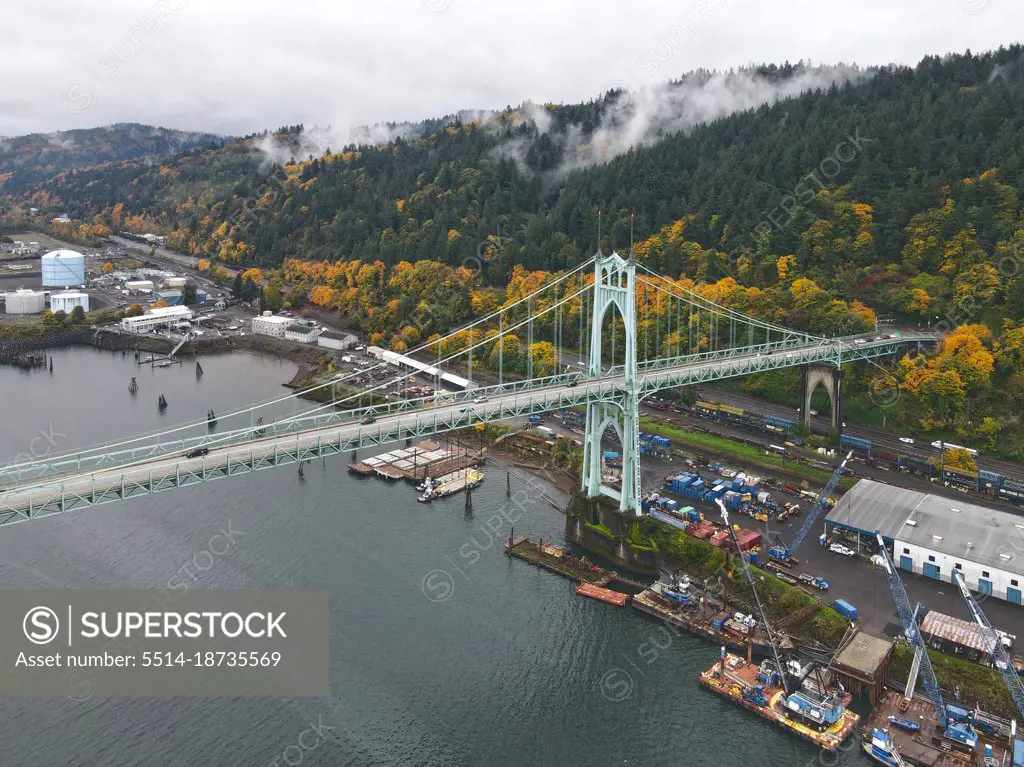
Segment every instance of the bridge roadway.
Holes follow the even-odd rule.
[[[600,401],[621,400],[627,391],[621,367],[589,379],[576,373],[461,392],[443,400],[403,401],[380,406],[283,419],[272,424],[224,433],[148,444],[110,453],[98,448],[14,467],[0,476],[0,526],[21,521],[308,460],[390,442],[406,440],[512,418]],[[721,351],[645,363],[638,372],[637,389],[641,397],[663,389],[815,362],[835,364],[894,354],[903,344],[936,340],[934,335],[906,335],[898,339],[867,340],[839,339],[811,343],[784,341],[745,350]],[[208,452],[192,459],[184,454],[198,449]]]

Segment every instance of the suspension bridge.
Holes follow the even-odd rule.
[[[599,254],[525,295],[441,338],[434,338],[408,353],[429,359],[438,376],[445,365],[467,371],[470,384],[464,391],[364,405],[367,396],[400,387],[418,372],[397,373],[385,362],[365,372],[387,379],[358,393],[335,396],[338,381],[333,378],[284,397],[246,406],[217,419],[234,427],[210,433],[205,419],[140,436],[5,467],[0,473],[0,526],[366,448],[564,408],[586,408],[582,490],[591,498],[608,497],[625,513],[640,515],[639,403],[657,391],[788,367],[804,367],[805,397],[843,364],[898,354],[906,345],[937,341],[938,334],[910,333],[899,336],[826,338],[779,326],[708,300],[682,282],[665,278],[629,257]],[[601,481],[601,438],[610,427],[618,436],[623,452],[622,488],[610,488]],[[286,416],[275,415],[283,404],[323,389],[330,393],[329,401]],[[838,420],[838,375],[833,376],[833,417]],[[575,348],[582,364],[566,365]],[[547,356],[536,353],[541,340],[548,342]],[[474,359],[478,375],[488,384],[473,383]]]

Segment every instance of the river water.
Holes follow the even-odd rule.
[[[416,503],[411,486],[352,477],[338,458],[308,465],[301,479],[291,466],[0,529],[0,578],[5,588],[165,588],[172,578],[183,577],[195,588],[323,588],[332,592],[330,692],[329,698],[0,699],[0,766],[38,767],[58,765],[183,767],[432,765],[575,765],[604,766],[869,764],[857,746],[835,760],[699,688],[697,678],[717,657],[717,648],[695,638],[675,635],[630,608],[618,608],[575,596],[569,581],[502,555],[511,521],[517,533],[562,541],[563,518],[528,484],[513,479],[514,504],[506,501],[504,473],[493,465],[467,516],[462,496],[426,505]],[[192,364],[161,370],[138,368],[132,357],[73,348],[54,353],[54,374],[0,368],[0,462],[25,453],[65,450],[148,431],[287,393],[280,385],[294,373],[293,365],[247,354],[203,358],[204,377],[197,381]],[[222,555],[208,555],[211,537],[230,530],[233,543]],[[155,402],[161,392],[170,404],[161,416]],[[133,399],[126,389],[134,375],[141,388]]]

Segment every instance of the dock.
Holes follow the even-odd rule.
[[[527,537],[517,537],[504,543],[506,555],[524,560],[549,571],[583,584],[588,584],[601,588],[599,590],[627,598],[622,604],[628,603],[628,595],[613,591],[604,587],[614,583],[638,589],[646,588],[646,584],[621,575],[614,571],[603,568],[589,561],[586,557],[573,555],[563,547],[544,541],[535,542]],[[594,596],[598,592],[588,593],[576,592],[586,596]]]
[[[535,542],[523,536],[505,543],[506,554],[512,557],[518,558],[570,579],[602,586],[609,582],[609,572],[590,562],[584,557],[575,557],[563,548],[543,541]]]
[[[618,592],[595,585],[591,583],[581,583],[576,590],[576,595],[586,596],[607,603],[622,607],[628,603],[629,599],[629,595]]]
[[[1013,759],[1007,737],[987,737],[979,730],[978,746],[971,755],[955,750],[948,740],[944,739],[931,701],[917,697],[908,702],[900,692],[888,690],[876,703],[865,723],[864,735],[869,745],[872,731],[878,729],[886,731],[903,760],[914,767],[966,767],[973,765],[984,767],[984,744],[992,745],[996,765],[1011,764]],[[920,732],[911,733],[889,724],[889,715],[916,722],[920,725]]]
[[[724,659],[701,674],[700,684],[707,689],[758,715],[788,732],[824,750],[835,752],[857,727],[861,717],[845,708],[839,720],[822,731],[787,715],[785,704],[785,691],[777,686],[764,684],[762,691],[764,698],[762,706],[744,696],[744,692],[763,684],[759,677],[759,667],[727,652]],[[847,695],[847,705],[851,696]]]
[[[429,477],[433,479],[485,463],[484,452],[472,451],[462,447],[441,447],[437,442],[425,441],[413,446],[394,450],[349,464],[348,468],[350,472],[366,476],[377,475],[389,480],[402,479],[418,483]]]

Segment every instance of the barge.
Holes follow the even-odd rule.
[[[485,456],[483,452],[475,452],[459,446],[442,447],[438,442],[424,441],[410,447],[396,449],[349,464],[348,468],[350,472],[363,476],[371,476],[376,475],[389,480],[404,479],[411,482],[422,482],[429,478],[435,481],[445,475],[485,463]]]
[[[527,537],[511,537],[505,544],[505,552],[507,556],[520,559],[582,584],[590,584],[601,588],[613,583],[640,591],[646,588],[646,584],[624,576],[615,571],[606,569],[589,561],[585,556],[576,556],[563,547],[543,540],[536,542]],[[612,591],[609,593],[624,597],[628,595]],[[582,594],[589,596],[593,594]]]
[[[987,767],[1013,764],[1011,724],[998,723],[988,715],[947,704],[947,715],[952,709],[967,715],[977,725],[972,729],[978,740],[972,748],[945,737],[937,716],[930,701],[918,698],[908,701],[901,693],[889,690],[876,703],[865,723],[862,746],[865,752],[874,762],[895,767]]]
[[[436,499],[445,498],[461,491],[474,488],[480,485],[484,478],[484,474],[476,469],[468,468],[463,470],[444,475],[434,480],[428,477],[425,481],[422,494],[416,499],[422,503],[428,503]]]
[[[543,541],[535,542],[525,537],[508,540],[505,545],[506,555],[524,560],[542,568],[576,581],[605,586],[614,577],[612,573],[592,563],[584,557],[576,557],[565,549],[552,543]]]
[[[840,689],[838,698],[830,701],[826,715],[822,716],[818,707],[820,720],[814,721],[804,706],[804,701],[809,694],[803,690],[788,696],[778,682],[778,674],[765,670],[765,663],[761,667],[723,650],[722,660],[701,674],[700,682],[703,687],[762,717],[790,733],[826,751],[835,752],[857,727],[860,717],[846,708],[851,696]],[[798,701],[793,700],[799,696],[804,696]]]
[[[577,595],[585,596],[596,599],[600,601],[622,607],[626,605],[629,600],[629,595],[608,589],[593,584],[584,582],[579,585],[576,590]]]
[[[734,650],[765,656],[772,655],[771,645],[760,624],[751,625],[751,617],[719,608],[715,599],[694,593],[689,602],[682,602],[677,595],[679,591],[660,582],[633,597],[631,603],[633,607],[657,619]],[[783,633],[775,637],[781,652],[790,652],[796,649],[792,639]]]

